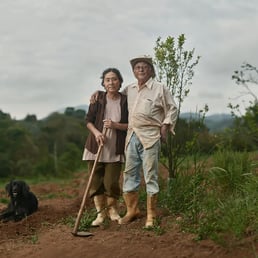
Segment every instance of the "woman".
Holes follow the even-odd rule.
[[[92,226],[98,226],[102,224],[106,216],[104,209],[108,206],[108,213],[111,220],[119,220],[120,217],[117,211],[117,200],[121,194],[119,181],[123,162],[124,164],[124,152],[126,132],[128,124],[128,113],[126,96],[119,93],[123,80],[119,70],[115,68],[108,68],[103,73],[101,77],[102,83],[106,91],[100,94],[97,102],[90,104],[86,119],[86,125],[90,132],[85,145],[83,156],[83,160],[87,160],[89,170],[92,169],[98,148],[99,145],[104,145],[95,169],[90,190],[90,197],[93,197],[95,206],[98,213],[97,218],[92,222]],[[103,130],[107,130],[104,135]]]

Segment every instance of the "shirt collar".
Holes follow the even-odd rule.
[[[147,88],[151,89],[153,84],[153,80],[155,80],[151,77],[145,84],[147,87]]]
[[[147,88],[151,89],[153,84],[153,80],[154,80],[151,76],[149,79],[145,84]],[[136,83],[132,86],[134,87],[138,87],[138,82],[134,82]]]

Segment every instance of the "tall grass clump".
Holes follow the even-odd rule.
[[[254,164],[250,158],[248,153],[244,152],[235,152],[226,150],[222,150],[214,155],[214,164],[215,166],[210,169],[209,183],[211,192],[214,199],[217,199],[217,203],[216,208],[218,220],[217,221],[219,232],[216,232],[217,236],[224,233],[231,234],[234,238],[239,239],[247,235],[253,234],[257,234],[258,230],[258,204],[257,200],[258,192],[258,178],[253,166]]]
[[[185,160],[185,163],[180,167],[179,171],[174,178],[170,178],[167,183],[167,187],[162,187],[160,194],[160,203],[163,207],[168,209],[171,213],[177,216],[181,216],[195,224],[197,221],[200,213],[202,213],[202,202],[206,195],[206,190],[205,186],[206,182],[206,176],[204,172],[204,161],[197,163],[196,156],[195,157],[191,157]]]
[[[193,170],[186,170],[179,172],[170,184],[170,187],[161,191],[161,204],[168,209],[171,213],[181,217],[180,222],[182,229],[196,234],[196,238],[200,240],[209,238],[221,244],[230,244],[229,241],[236,241],[247,236],[257,236],[258,230],[258,204],[257,200],[258,192],[258,178],[256,173],[254,164],[246,152],[241,153],[225,150],[220,150],[212,156],[212,167],[196,166],[192,166]]]
[[[225,150],[216,152],[213,157],[214,165],[210,170],[210,175],[212,180],[223,193],[227,192],[231,193],[235,191],[239,191],[242,185],[252,174],[251,166],[251,161],[247,152],[236,152]]]

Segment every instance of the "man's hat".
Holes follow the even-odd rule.
[[[153,63],[151,56],[147,55],[141,55],[143,56],[139,56],[130,60],[130,62],[133,69],[134,67],[136,64],[136,63],[140,62],[144,62],[148,64],[152,67],[153,75],[152,77],[155,77],[155,71]]]
[[[151,65],[152,67],[153,65],[152,58],[150,56],[146,55],[144,55],[134,58],[131,60],[130,61],[132,68],[134,67],[136,63],[141,62],[145,62]]]

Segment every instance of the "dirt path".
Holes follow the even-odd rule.
[[[143,230],[145,219],[145,211],[142,209],[142,217],[129,225],[121,226],[114,222],[109,222],[102,227],[90,229],[94,236],[84,238],[80,237],[75,237],[71,234],[72,228],[61,222],[61,219],[73,215],[75,218],[79,209],[85,185],[85,180],[75,179],[72,184],[68,185],[50,184],[43,184],[31,186],[32,191],[38,196],[40,203],[39,210],[28,218],[16,223],[11,222],[7,223],[0,223],[0,258],[13,257],[17,258],[24,257],[54,258],[87,257],[116,258],[139,257],[143,258],[166,257],[179,257],[203,258],[210,257],[227,258],[231,257],[238,258],[250,258],[255,257],[254,252],[250,243],[247,239],[240,245],[227,249],[217,245],[209,240],[198,242],[194,241],[194,236],[181,232],[175,222],[175,218],[167,215],[160,210],[158,214],[162,216],[161,223],[164,233],[160,235],[156,232]],[[124,210],[124,205],[122,201],[120,205],[120,210]],[[88,202],[87,207],[92,206],[92,202]],[[5,206],[0,205],[0,210]],[[0,195],[4,195],[3,190]]]

